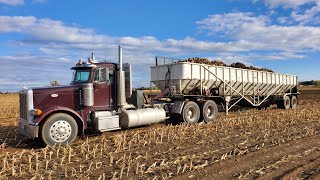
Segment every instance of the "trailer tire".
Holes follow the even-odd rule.
[[[291,108],[291,101],[289,96],[285,96],[284,100],[282,100],[278,103],[281,103],[279,104],[281,109],[286,109],[286,110]]]
[[[189,124],[194,124],[198,123],[198,122],[200,118],[200,109],[198,105],[198,104],[193,101],[188,101],[183,108],[182,112],[181,117],[183,121]]]
[[[205,101],[201,104],[200,108],[201,116],[205,122],[215,121],[217,118],[218,112],[218,108],[217,104],[214,101],[210,100],[206,100],[208,101]]]
[[[267,108],[271,106],[271,104],[270,100],[268,100],[264,102],[259,106],[256,108],[259,110],[267,110]]]
[[[298,107],[298,100],[296,96],[294,94],[291,98],[291,108],[293,109],[297,109]]]
[[[67,114],[63,113],[58,113],[51,115],[40,127],[40,138],[44,144],[48,145],[49,146],[60,145],[64,146],[68,144],[71,144],[76,138],[78,134],[78,127],[77,123],[73,117]]]

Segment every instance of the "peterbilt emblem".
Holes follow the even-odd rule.
[[[51,94],[51,97],[56,98],[54,97],[58,97],[58,94]]]

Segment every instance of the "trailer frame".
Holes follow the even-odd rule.
[[[298,78],[297,76],[293,76],[286,74],[281,74],[282,80],[279,76],[279,83],[272,82],[273,80],[271,77],[270,81],[271,81],[270,85],[267,84],[263,85],[259,83],[259,73],[264,71],[251,70],[249,71],[253,71],[252,80],[250,84],[249,88],[252,88],[251,95],[248,95],[244,88],[245,84],[244,82],[243,75],[244,71],[248,71],[248,69],[244,69],[229,67],[222,68],[223,72],[223,76],[219,77],[217,72],[214,72],[205,66],[209,66],[211,65],[204,64],[190,63],[190,65],[195,64],[200,67],[199,72],[200,76],[200,80],[193,86],[200,87],[199,94],[186,95],[181,92],[185,91],[180,89],[180,93],[176,93],[176,90],[171,87],[175,87],[172,82],[171,73],[171,67],[176,63],[182,59],[170,58],[156,56],[156,66],[160,66],[165,65],[168,67],[168,71],[165,77],[169,76],[166,83],[166,93],[159,97],[164,98],[170,98],[175,100],[182,99],[192,98],[197,99],[215,99],[220,98],[224,101],[224,105],[225,113],[228,114],[230,110],[240,102],[244,100],[254,107],[258,107],[262,106],[262,104],[267,102],[271,98],[276,101],[285,100],[283,99],[287,96],[299,95],[298,87],[298,83],[294,87],[290,87],[288,91],[284,88],[289,79],[289,78],[296,77],[295,82],[298,82]],[[223,91],[222,96],[214,96],[203,94],[204,88],[206,84],[204,84],[206,73],[209,77],[209,74],[213,76],[223,84],[219,86],[224,88],[220,89]],[[242,81],[239,85],[226,80],[224,70],[229,68],[229,76],[231,76],[231,68],[236,70],[236,76],[238,76],[237,72],[239,69],[241,73]],[[192,76],[192,67],[191,69],[191,77],[188,85],[194,80]],[[268,92],[266,95],[261,96],[261,91]],[[159,64],[159,60],[161,58],[163,59],[163,64]],[[179,81],[179,87],[181,87],[181,78]],[[227,91],[230,91],[230,95],[226,94]],[[155,85],[159,87],[159,80],[157,85],[155,82]],[[274,93],[278,91],[282,93]],[[267,80],[268,83],[268,76],[266,76]],[[242,86],[240,91],[239,86]],[[213,87],[211,86],[209,89]]]

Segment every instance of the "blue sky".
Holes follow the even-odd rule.
[[[133,87],[148,86],[150,79],[150,66],[154,64],[155,55],[180,58],[195,57],[204,57],[221,60],[228,64],[235,62],[241,62],[251,65],[268,68],[278,72],[298,75],[300,80],[310,80],[320,79],[319,67],[320,43],[320,0],[229,0],[223,1],[201,0],[164,0],[160,1],[140,0],[48,0],[0,0],[0,61],[3,73],[0,77],[0,91],[19,91],[24,84],[29,87],[40,86],[47,86],[51,80],[57,80],[64,84],[69,84],[72,74],[70,67],[80,59],[87,59],[92,51],[96,54],[96,58],[116,62],[117,58],[117,45],[123,45],[124,61],[133,65]]]

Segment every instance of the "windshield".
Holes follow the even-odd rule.
[[[73,81],[74,82],[87,82],[89,81],[90,73],[90,69],[78,69],[74,72]]]

